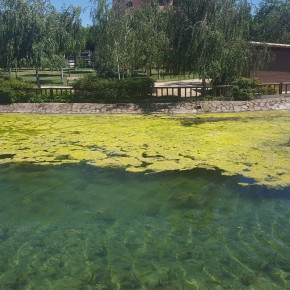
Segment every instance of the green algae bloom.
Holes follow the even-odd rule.
[[[6,114],[0,115],[1,124],[0,135],[0,163],[19,163],[50,164],[77,163],[82,162],[99,167],[120,167],[132,172],[156,172],[181,170],[190,170],[196,168],[221,169],[224,175],[244,175],[246,184],[252,180],[258,184],[273,187],[285,187],[290,185],[290,111],[280,111],[278,112],[260,112],[190,116],[124,115],[38,115]]]

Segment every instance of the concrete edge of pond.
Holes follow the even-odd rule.
[[[5,105],[0,105],[0,113],[16,113],[39,114],[190,114],[213,113],[229,113],[236,112],[259,111],[290,110],[290,98],[288,94],[284,96],[270,96],[248,101],[202,101],[188,102],[166,103],[155,103],[151,102],[137,103],[122,103],[110,104],[88,103],[17,103]]]

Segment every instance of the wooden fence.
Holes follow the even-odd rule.
[[[71,95],[75,93],[75,89],[71,88],[28,88],[26,89],[21,89],[24,91],[28,93],[34,93],[38,95],[45,96],[49,96],[53,97],[54,95],[63,96]]]
[[[179,86],[171,87],[173,86],[168,87],[162,86],[164,87],[154,87],[152,91],[151,96],[160,97],[179,97],[179,98],[183,97],[187,98],[198,97],[208,95],[212,95],[216,97],[218,97],[222,96],[228,92],[232,87],[233,86],[227,85],[214,86],[206,85],[207,86],[199,85],[194,85],[192,86],[185,86],[183,87]]]
[[[154,87],[151,94],[152,96],[161,97],[198,97],[206,95],[212,95],[216,97],[222,96],[229,92],[232,87],[231,85],[225,85],[213,86],[205,85],[207,86],[199,85],[194,85],[192,86],[186,86],[180,87],[174,86],[175,87],[170,86]],[[285,82],[283,83],[268,83],[258,84],[256,90],[256,95],[273,95],[280,94],[278,95],[286,94],[290,94],[290,82]]]
[[[172,97],[187,98],[198,97],[206,95],[212,95],[216,97],[222,96],[228,92],[232,87],[231,85],[210,86],[210,85],[202,86],[204,85],[193,85],[191,86],[172,86],[154,87],[150,93],[151,97]],[[290,82],[286,82],[282,83],[270,83],[258,84],[256,92],[257,95],[275,95],[290,94]],[[75,94],[75,89],[71,88],[31,88],[27,89],[22,89],[27,92],[33,92],[39,95],[43,96],[49,96],[53,97],[54,95],[63,96],[69,96]]]

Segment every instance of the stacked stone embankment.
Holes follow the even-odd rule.
[[[44,114],[195,114],[204,113],[233,112],[256,111],[286,110],[290,110],[290,96],[286,96],[282,97],[264,98],[246,101],[205,101],[169,103],[154,103],[150,102],[138,103],[124,103],[108,104],[86,103],[19,103],[4,105],[0,105],[0,113],[21,113]]]

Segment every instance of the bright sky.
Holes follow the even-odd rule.
[[[66,6],[72,5],[77,6],[81,6],[83,10],[82,18],[83,24],[83,26],[86,26],[92,24],[90,17],[90,9],[91,5],[90,0],[51,0],[51,3],[58,9],[65,5]],[[257,5],[262,1],[260,0],[249,0],[249,2],[251,2],[256,5]]]
[[[53,5],[58,9],[59,9],[64,6],[74,5],[75,6],[81,6],[83,10],[82,17],[83,26],[87,26],[88,24],[92,24],[91,20],[90,19],[90,9],[91,5],[90,0],[50,0],[51,4]]]

